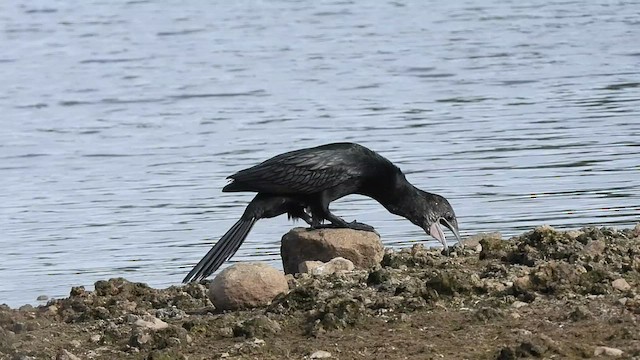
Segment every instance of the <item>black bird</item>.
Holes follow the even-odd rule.
[[[459,242],[460,240],[456,216],[449,202],[442,196],[420,190],[409,183],[400,169],[387,159],[366,147],[353,143],[334,143],[283,153],[252,167],[240,171],[230,176],[231,182],[223,188],[222,192],[234,192],[249,191],[258,193],[248,205],[242,216],[220,239],[195,267],[188,273],[183,282],[206,278],[216,270],[238,250],[256,221],[262,218],[271,218],[286,213],[290,219],[302,219],[313,228],[332,227],[371,231],[374,227],[353,221],[349,222],[331,213],[328,205],[333,201],[350,194],[361,194],[375,199],[391,213],[404,217],[438,240],[447,248],[446,239],[441,224],[451,230]],[[323,225],[325,219],[332,224]]]

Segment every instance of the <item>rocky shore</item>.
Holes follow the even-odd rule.
[[[300,274],[288,277],[289,291],[277,296],[269,305],[253,309],[222,312],[214,307],[208,296],[208,281],[158,290],[120,278],[96,282],[94,292],[72,287],[68,298],[52,300],[45,306],[14,309],[0,305],[0,359],[400,359],[608,358],[640,359],[640,228],[639,224],[634,229],[590,228],[565,232],[541,227],[505,241],[495,234],[481,234],[468,239],[464,246],[455,246],[448,255],[415,244],[412,248],[393,251],[387,249],[380,265],[366,270],[340,271],[328,275]]]

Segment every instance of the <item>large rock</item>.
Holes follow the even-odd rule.
[[[282,237],[281,254],[285,273],[290,274],[297,273],[302,262],[309,261],[318,261],[327,262],[336,257],[342,257],[351,261],[358,268],[370,268],[380,263],[384,255],[384,249],[378,233],[348,229],[325,229],[311,230],[304,228],[294,228]]]
[[[210,285],[209,295],[210,299],[217,309],[226,310],[231,310],[264,306],[269,304],[276,295],[288,291],[288,282],[282,272],[264,263],[240,263],[231,266],[222,271],[212,282]]]

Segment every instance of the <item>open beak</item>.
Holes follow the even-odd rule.
[[[441,226],[439,225],[441,224],[448,228],[448,229],[452,231],[458,242],[461,243],[461,239],[458,231],[457,226],[455,226],[443,218],[440,218],[439,221],[433,223],[430,227],[429,231],[430,235],[438,240],[443,246],[445,250],[448,250],[448,247],[445,235]]]

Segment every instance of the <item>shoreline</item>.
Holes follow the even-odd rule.
[[[355,358],[422,359],[450,358],[513,359],[524,356],[569,358],[601,356],[640,357],[640,224],[631,229],[596,228],[562,231],[543,226],[504,241],[487,234],[470,237],[478,243],[467,247],[456,246],[448,257],[418,244],[410,248],[387,250],[380,267],[322,276],[302,274],[289,278],[289,293],[280,295],[267,307],[238,311],[218,312],[207,297],[208,281],[160,289],[119,278],[96,282],[94,292],[75,286],[67,298],[50,300],[46,305],[34,307],[27,305],[14,309],[0,305],[0,359],[28,358],[85,359],[201,359],[208,358],[253,359]]]

